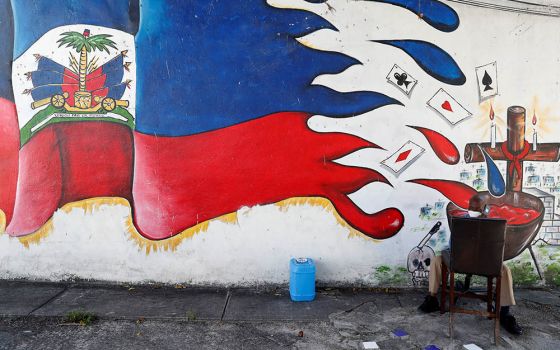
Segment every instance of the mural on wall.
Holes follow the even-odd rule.
[[[203,16],[207,4],[199,2],[153,1],[142,1],[142,21],[136,37],[137,52],[135,56],[130,34],[103,26],[72,23],[92,18],[67,18],[64,25],[40,12],[24,12],[22,2],[13,1],[16,29],[13,80],[20,128],[19,177],[14,208],[7,208],[7,233],[15,237],[33,234],[46,223],[56,209],[70,203],[93,197],[123,197],[132,205],[135,227],[142,236],[154,240],[169,238],[200,223],[235,211],[242,206],[273,203],[296,197],[318,197],[328,199],[345,222],[365,235],[380,239],[394,236],[403,227],[404,217],[398,208],[392,207],[370,214],[364,212],[346,196],[371,182],[391,183],[375,169],[337,164],[332,161],[362,148],[382,148],[374,143],[349,134],[313,132],[306,123],[313,114],[344,118],[400,102],[383,94],[366,91],[341,93],[319,85],[309,85],[310,79],[324,73],[336,72],[359,62],[338,52],[320,52],[298,42],[293,38],[322,28],[337,29],[322,18],[302,11],[275,8],[262,1],[239,3],[217,1],[211,13]],[[393,40],[382,42],[406,52],[426,72],[442,82],[458,85],[464,83],[465,77],[451,56],[432,43],[416,40]],[[434,7],[423,15],[427,23],[442,31],[452,31],[459,23],[456,12],[435,0]],[[403,171],[423,152],[423,148],[409,141],[383,163],[396,173]],[[392,75],[409,90],[415,85],[403,70]],[[107,26],[113,19],[120,22],[118,28],[127,27],[127,10],[124,19],[97,17],[96,22]],[[457,103],[446,95],[442,107],[452,113],[450,102]],[[137,79],[137,90],[122,98],[127,88],[133,90],[134,72]],[[110,13],[124,8],[124,2],[110,5]],[[86,5],[70,4],[78,14]],[[246,23],[253,23],[262,28],[256,31]],[[395,1],[395,5],[404,6],[406,1]],[[128,105],[135,99],[139,105]],[[136,111],[136,120],[129,111]]]
[[[303,203],[328,208],[341,226],[364,237],[388,241],[419,231],[408,243],[413,247],[406,263],[414,285],[425,284],[430,260],[446,239],[447,216],[466,215],[469,201],[475,195],[491,205],[490,216],[509,219],[506,259],[515,258],[537,240],[557,245],[555,205],[556,168],[547,176],[535,174],[540,162],[559,162],[560,143],[541,142],[540,120],[533,106],[503,108],[500,95],[505,89],[502,61],[490,54],[465,62],[453,37],[465,21],[452,6],[438,0],[364,0],[359,5],[380,13],[379,23],[359,24],[372,30],[358,51],[335,43],[329,35],[351,44],[357,38],[344,36],[353,15],[342,2],[322,0],[182,1],[176,0],[38,1],[31,9],[24,0],[0,0],[0,177],[0,229],[26,245],[44,238],[53,230],[53,213],[82,207],[87,212],[102,205],[126,205],[131,209],[126,221],[127,231],[142,248],[176,247],[180,241],[207,227],[212,219],[234,222],[239,208],[271,204],[286,206]],[[320,129],[312,122],[315,116],[342,123],[359,118],[367,131]],[[371,207],[358,200],[356,193],[373,186],[383,195],[368,197]],[[369,151],[376,156],[350,164],[340,159]],[[369,75],[353,79],[354,69],[370,67]],[[393,122],[393,115],[415,115],[404,123]],[[427,199],[409,193],[433,189]],[[422,27],[417,36],[407,27]],[[385,136],[371,130],[386,130]]]

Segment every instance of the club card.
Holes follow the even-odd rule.
[[[416,85],[418,81],[400,67],[397,65],[395,63],[393,67],[387,76],[387,81],[396,87],[404,93],[409,96]]]

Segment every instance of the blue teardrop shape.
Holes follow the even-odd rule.
[[[506,187],[505,186],[505,181],[502,175],[495,162],[485,150],[481,148],[483,154],[486,162],[487,169],[487,173],[488,189],[491,195],[496,196],[494,197],[499,197],[505,194]]]

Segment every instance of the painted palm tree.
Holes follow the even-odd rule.
[[[79,90],[74,93],[74,105],[79,108],[85,109],[91,107],[92,94],[86,90],[87,65],[88,61],[87,57],[88,53],[96,50],[109,52],[109,47],[117,50],[115,42],[110,39],[111,35],[103,34],[94,35],[90,37],[90,33],[89,29],[85,29],[83,34],[75,31],[65,32],[61,34],[62,38],[57,41],[60,47],[65,45],[76,50],[80,55],[78,74],[79,78]]]

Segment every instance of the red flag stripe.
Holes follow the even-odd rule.
[[[6,222],[10,222],[12,216],[15,203],[18,172],[18,166],[20,138],[16,108],[14,103],[6,99],[0,98],[0,189],[0,208],[4,213],[6,217]]]

